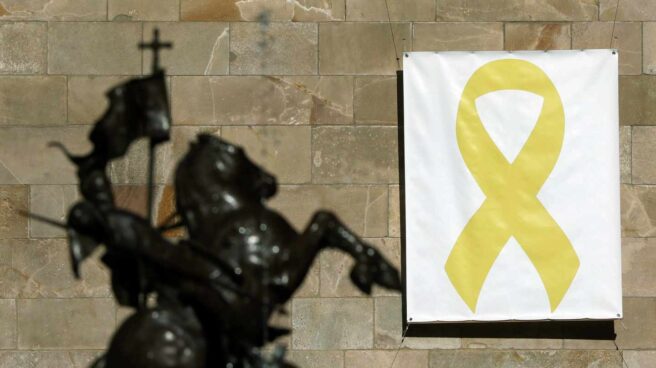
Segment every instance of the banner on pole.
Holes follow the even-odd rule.
[[[406,285],[407,320],[413,322],[466,321],[613,319],[622,317],[618,94],[618,56],[615,50],[585,50],[581,51],[471,52],[412,52],[404,58],[403,94],[404,98],[404,162]]]

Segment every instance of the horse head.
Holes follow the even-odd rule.
[[[192,142],[189,150],[177,166],[175,176],[176,204],[178,212],[185,220],[190,231],[194,233],[197,228],[202,226],[198,221],[213,221],[229,212],[246,207],[261,206],[262,202],[274,196],[277,190],[277,185],[275,177],[249,159],[243,149],[216,136],[205,134],[199,134],[196,141]]]

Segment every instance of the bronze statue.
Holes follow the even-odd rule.
[[[319,252],[327,248],[338,249],[351,255],[356,261],[350,275],[354,284],[365,293],[370,293],[373,284],[396,290],[401,288],[399,273],[377,250],[364,242],[329,211],[318,211],[302,234],[297,233],[281,214],[267,207],[266,201],[276,194],[277,186],[275,178],[250,160],[241,148],[212,135],[200,134],[179,163],[175,172],[176,216],[159,227],[153,226],[150,219],[116,207],[112,193],[112,184],[107,175],[107,165],[113,159],[123,156],[131,143],[140,138],[149,138],[152,147],[168,140],[171,122],[163,70],[159,69],[157,51],[166,44],[160,43],[155,32],[155,41],[147,46],[155,50],[153,75],[117,86],[109,92],[110,106],[91,132],[92,152],[82,156],[72,155],[60,144],[56,143],[77,167],[82,200],[71,207],[66,224],[58,225],[67,228],[74,274],[79,277],[79,264],[99,246],[104,245],[103,261],[111,271],[112,287],[117,301],[136,310],[117,330],[106,353],[93,364],[94,368],[119,368],[294,367],[284,361],[284,349],[278,348],[269,357],[262,354],[259,348],[290,331],[267,326],[270,316],[287,302],[302,282]],[[187,236],[176,241],[163,237],[163,231],[177,227],[186,229]],[[153,170],[151,149],[149,180],[152,185]],[[152,193],[149,197],[149,215],[152,204]],[[54,223],[37,215],[32,217]]]

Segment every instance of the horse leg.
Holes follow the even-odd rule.
[[[313,217],[309,225],[299,237],[299,246],[295,248],[299,257],[300,264],[307,265],[307,267],[299,267],[299,284],[309,269],[314,258],[321,249],[328,248],[335,248],[350,254],[356,262],[350,274],[351,281],[363,292],[369,294],[374,283],[393,290],[401,290],[401,284],[398,270],[374,248],[363,241],[340,221],[333,213],[325,211],[318,211]]]

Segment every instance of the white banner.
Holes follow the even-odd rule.
[[[575,319],[614,319],[622,317],[618,94],[618,54],[612,50],[585,50],[581,51],[491,52],[413,52],[404,57],[404,131],[406,246],[406,289],[407,317],[410,322]]]

